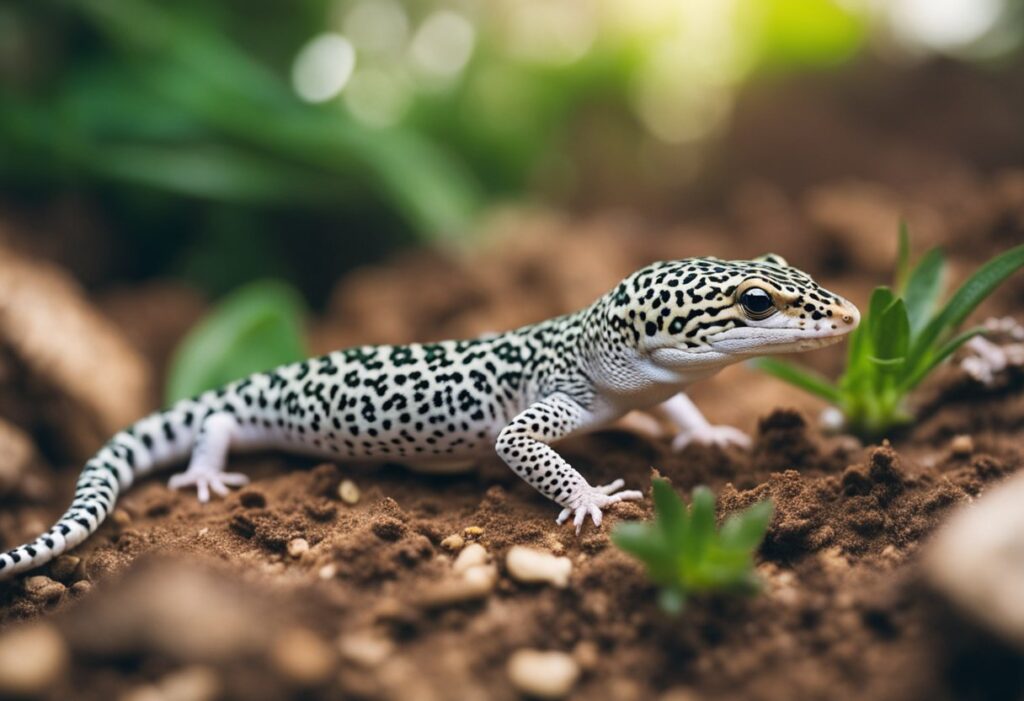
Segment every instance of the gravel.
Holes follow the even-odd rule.
[[[510,681],[519,692],[538,699],[555,700],[563,698],[569,694],[579,678],[580,669],[573,657],[565,653],[556,651],[541,651],[530,649],[523,649],[514,653],[508,660],[507,671]]]
[[[564,588],[568,586],[573,567],[571,560],[565,557],[558,557],[548,552],[521,546],[514,546],[509,551],[506,557],[506,566],[511,576],[518,581],[526,583],[547,583],[559,588]]]

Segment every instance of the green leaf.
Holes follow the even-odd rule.
[[[666,479],[654,479],[652,483],[653,500],[655,506],[656,522],[661,529],[668,543],[673,544],[680,543],[685,536],[687,528],[687,517],[684,503]]]
[[[861,386],[866,380],[865,374],[869,370],[872,350],[868,327],[868,319],[851,333],[848,343],[846,369],[838,382],[841,392],[846,393],[857,387]]]
[[[282,282],[268,280],[252,283],[236,291],[222,302],[187,335],[175,352],[166,389],[167,403],[192,396],[256,372],[299,360],[307,356],[301,328],[303,305],[297,293]]]
[[[905,302],[901,299],[897,298],[884,310],[876,326],[875,347],[874,357],[881,361],[901,360],[906,357],[910,339],[910,327]]]
[[[839,401],[840,395],[839,390],[826,378],[810,370],[801,368],[787,362],[771,358],[760,358],[751,362],[753,367],[817,396],[834,403]]]
[[[975,327],[956,336],[947,342],[935,352],[929,355],[927,359],[905,382],[902,387],[905,391],[909,391],[917,386],[930,372],[970,339],[985,332],[984,327]]]
[[[764,537],[774,512],[774,506],[772,500],[765,500],[727,518],[722,527],[720,533],[722,547],[732,550],[751,551],[759,546]]]
[[[925,363],[929,350],[943,334],[954,329],[1000,284],[1009,276],[1024,266],[1024,245],[1020,245],[988,261],[960,286],[940,313],[927,324],[915,341],[910,357],[915,373]]]
[[[903,295],[906,304],[912,338],[920,331],[931,317],[942,290],[946,263],[942,250],[937,248],[929,251],[916,265],[907,281]]]
[[[646,565],[650,579],[656,583],[669,583],[674,580],[676,572],[675,566],[676,558],[673,551],[658,528],[650,522],[621,522],[613,528],[611,536],[612,542],[620,549],[634,556]]]
[[[690,563],[697,563],[706,551],[708,546],[715,534],[715,498],[713,493],[707,486],[699,486],[693,490],[690,509],[689,530],[685,543],[685,562]]]
[[[896,298],[890,288],[882,286],[875,288],[870,299],[867,320],[867,324],[873,348],[882,332],[881,325],[882,320],[885,310],[891,306]]]

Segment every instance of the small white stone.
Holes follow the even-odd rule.
[[[348,660],[363,667],[369,668],[378,666],[393,654],[394,646],[390,640],[370,631],[365,631],[346,635],[339,640],[339,648],[343,657]]]
[[[455,574],[462,574],[473,567],[486,564],[490,559],[487,551],[483,546],[478,543],[471,543],[462,550],[453,564],[452,568]]]
[[[564,588],[568,586],[573,567],[571,561],[565,557],[559,557],[547,552],[522,546],[514,546],[509,551],[506,557],[506,566],[511,576],[518,581],[528,583],[545,582],[559,588]]]
[[[341,481],[338,488],[338,493],[341,500],[345,503],[351,505],[355,505],[360,500],[360,491],[357,485],[351,479],[346,479]]]
[[[845,423],[845,418],[841,410],[835,407],[827,407],[819,414],[819,422],[822,429],[828,433],[839,433],[844,429]]]
[[[287,545],[287,550],[289,555],[294,558],[298,558],[310,550],[309,542],[303,538],[296,538],[289,541]]]
[[[331,580],[336,576],[337,570],[336,566],[332,563],[328,563],[320,568],[318,572],[318,577],[322,580]]]
[[[563,652],[551,651],[547,652],[528,649],[516,651],[508,660],[507,670],[511,683],[519,692],[539,699],[554,700],[563,698],[569,694],[578,679],[580,672],[579,667],[571,656]]]
[[[974,621],[1024,652],[1024,564],[1024,511],[1020,508],[1024,500],[1024,474],[1019,474],[984,492],[975,503],[959,507],[930,541],[922,561],[924,571],[932,587],[944,595]]]
[[[437,608],[485,598],[492,592],[497,581],[497,568],[492,564],[470,566],[461,576],[456,576],[433,585],[429,585],[419,592],[416,598],[416,603],[420,606],[426,608]]]
[[[473,590],[486,593],[492,590],[497,580],[497,570],[495,566],[487,564],[472,566],[464,572],[462,576],[463,580],[469,584]]]
[[[965,457],[969,456],[973,453],[975,448],[973,438],[969,435],[965,434],[961,434],[954,437],[950,444],[950,449],[954,456]]]

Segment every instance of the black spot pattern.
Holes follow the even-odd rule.
[[[189,456],[209,416],[226,414],[232,417],[231,447],[268,447],[335,457],[409,461],[472,457],[494,449],[524,480],[560,504],[569,505],[588,483],[547,444],[633,408],[616,404],[618,394],[637,393],[651,383],[641,371],[644,349],[654,342],[692,349],[705,345],[708,335],[747,324],[734,300],[736,290],[753,278],[779,300],[780,312],[805,325],[830,318],[839,299],[775,256],[752,261],[693,259],[656,263],[633,274],[589,307],[576,313],[480,339],[400,346],[361,346],[257,374],[145,418],[113,437],[83,468],[71,506],[49,532],[0,556],[0,579],[39,565],[85,540],[112,510],[119,494],[139,476]]]

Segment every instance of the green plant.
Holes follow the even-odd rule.
[[[652,486],[655,509],[654,521],[620,523],[614,529],[611,537],[616,546],[646,564],[650,579],[660,587],[659,604],[666,612],[675,614],[681,611],[689,595],[713,592],[754,592],[760,584],[753,569],[753,554],[763,539],[773,513],[772,501],[764,501],[728,517],[720,528],[716,529],[715,512],[715,495],[706,487],[696,487],[689,510],[666,480],[655,479]]]
[[[957,333],[958,329],[968,315],[1010,275],[1024,266],[1024,245],[1015,247],[988,261],[957,289],[944,306],[939,306],[947,262],[940,248],[930,250],[911,268],[909,258],[909,238],[906,227],[901,226],[895,290],[882,286],[874,290],[861,325],[850,336],[845,370],[840,378],[834,382],[812,372],[775,359],[762,359],[755,363],[759,368],[830,402],[842,410],[847,429],[872,440],[913,419],[906,397],[941,363],[973,336],[983,332],[980,327]]]
[[[301,326],[303,307],[300,297],[292,288],[278,281],[266,280],[249,284],[230,295],[190,331],[175,351],[166,388],[167,403],[190,397],[253,373],[307,357]]]

